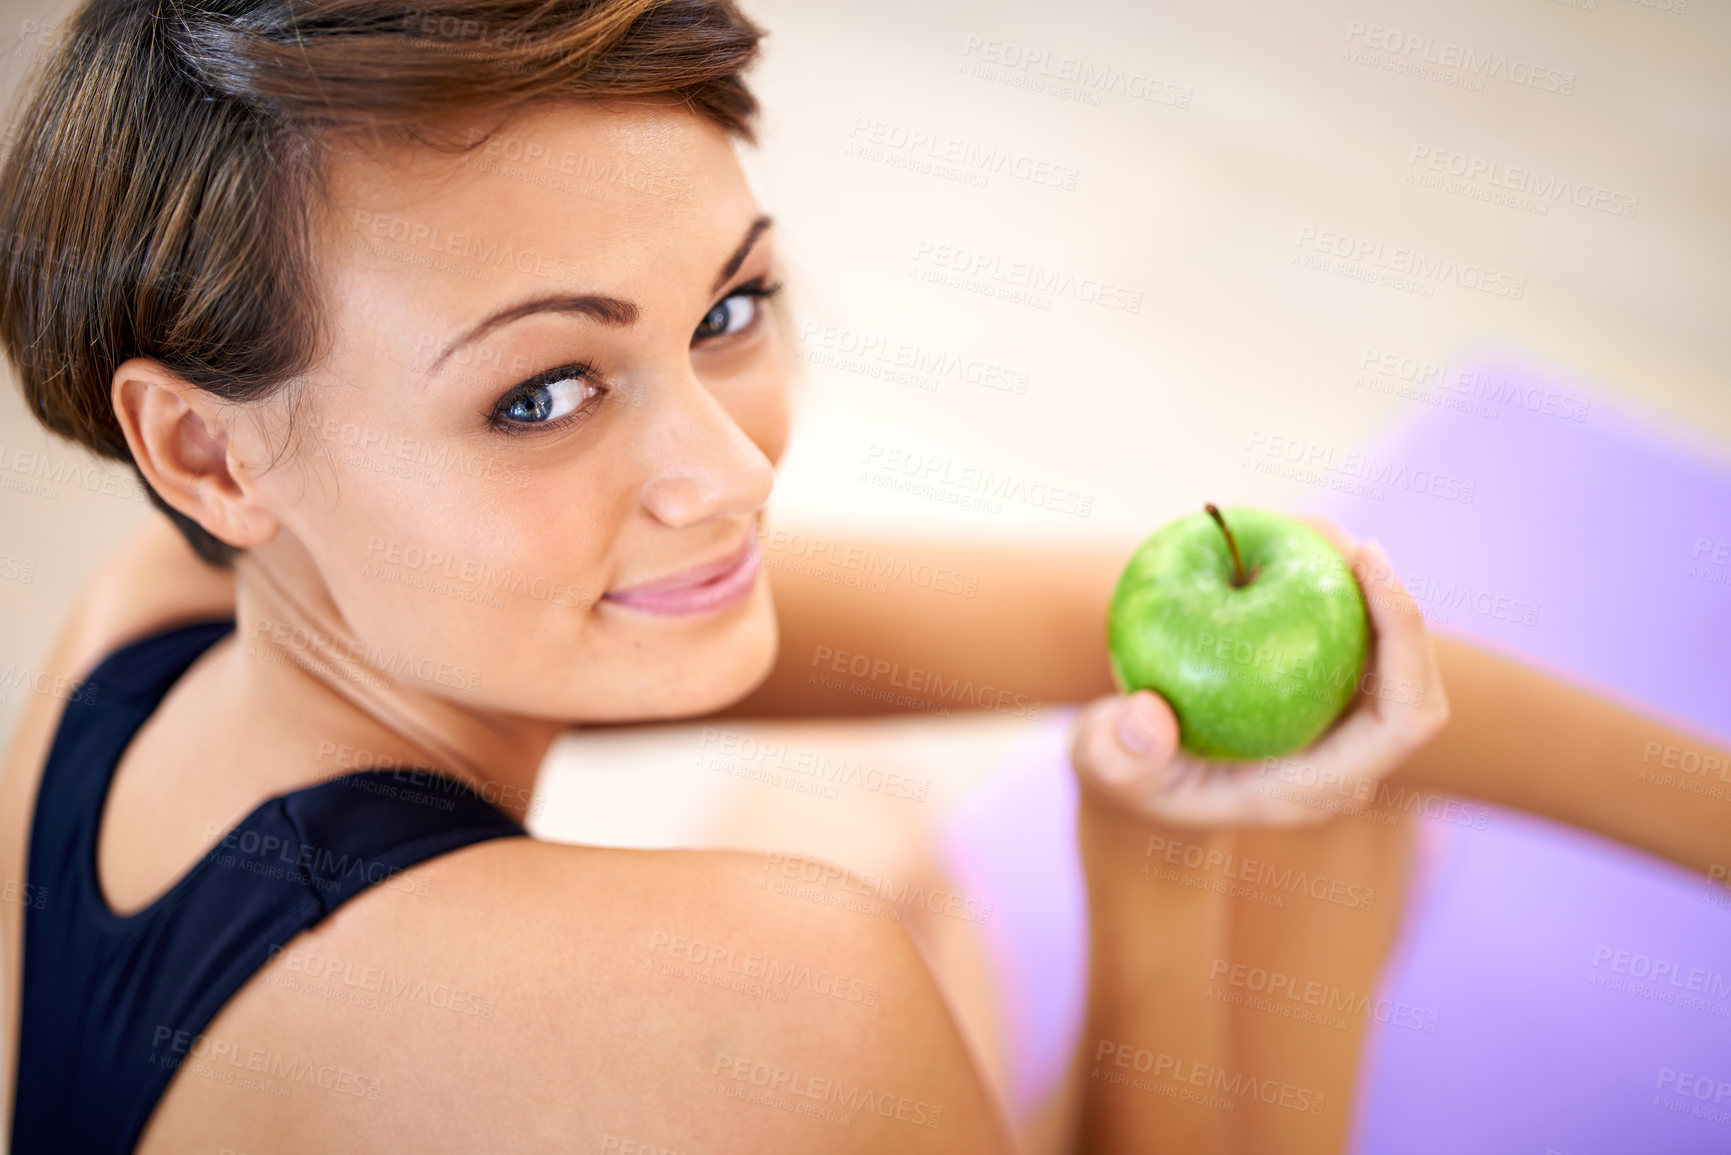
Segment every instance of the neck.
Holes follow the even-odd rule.
[[[462,700],[471,691],[418,678],[434,654],[404,655],[390,647],[371,644],[358,636],[337,608],[311,561],[298,545],[280,539],[264,549],[243,554],[235,563],[238,690],[270,718],[259,733],[309,730],[306,744],[317,751],[307,768],[323,779],[378,765],[416,764],[467,782],[497,807],[524,819],[539,766],[564,724],[523,717]]]

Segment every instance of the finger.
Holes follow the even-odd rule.
[[[1435,652],[1417,603],[1401,583],[1380,544],[1372,540],[1359,547],[1355,569],[1365,573],[1362,589],[1375,640],[1372,676],[1365,681],[1366,692],[1374,696],[1380,713],[1383,705],[1402,705],[1423,709],[1428,698],[1441,693],[1441,679]]]
[[[1360,768],[1362,759],[1352,756],[1363,747],[1325,741],[1297,754],[1264,759],[1260,765],[1242,770],[1245,788],[1297,808],[1306,822],[1321,822],[1349,810],[1374,794],[1376,776],[1364,774]]]
[[[1126,696],[1102,698],[1088,705],[1077,717],[1071,729],[1072,761],[1084,786],[1122,810],[1150,819],[1195,826],[1250,825],[1290,827],[1317,823],[1331,817],[1330,811],[1284,796],[1261,777],[1262,762],[1241,763],[1209,761],[1181,750],[1179,724],[1168,703],[1147,689]]]
[[[1329,519],[1314,515],[1299,514],[1294,518],[1318,532],[1340,552],[1343,558],[1352,559],[1358,544],[1344,532],[1339,526]]]
[[[1129,695],[1103,698],[1086,707],[1074,726],[1072,742],[1072,761],[1079,775],[1123,806],[1135,806],[1135,800],[1157,792],[1168,782],[1168,767],[1178,746],[1178,723],[1169,706],[1159,696],[1145,689]]]
[[[1332,817],[1332,812],[1280,787],[1278,781],[1264,774],[1260,763],[1202,763],[1179,759],[1180,768],[1171,785],[1147,804],[1164,821],[1189,825],[1247,825],[1285,827],[1314,825]]]

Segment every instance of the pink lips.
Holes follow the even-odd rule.
[[[727,607],[741,600],[754,588],[762,559],[755,537],[747,540],[745,547],[731,558],[691,569],[672,577],[606,593],[603,599],[646,612],[673,615],[708,613]]]

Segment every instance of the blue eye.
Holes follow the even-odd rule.
[[[517,387],[500,400],[490,416],[491,425],[507,432],[522,432],[559,425],[582,410],[591,399],[603,391],[586,379],[591,372],[586,366],[565,366],[547,372]]]
[[[694,342],[743,331],[756,321],[762,309],[762,301],[773,296],[780,291],[781,285],[768,285],[758,281],[740,287],[709,310],[693,334]]]
[[[757,299],[741,294],[737,294],[723,300],[713,307],[696,329],[694,338],[701,339],[739,331],[749,325],[756,315],[758,307]]]
[[[579,380],[565,379],[547,384],[534,386],[510,399],[503,412],[507,419],[523,423],[543,423],[554,420],[574,411],[583,399],[582,394],[587,387]]]

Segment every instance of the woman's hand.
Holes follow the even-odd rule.
[[[1296,826],[1324,822],[1346,803],[1371,800],[1376,783],[1440,730],[1450,716],[1435,653],[1416,603],[1395,576],[1386,555],[1374,541],[1356,545],[1330,522],[1305,518],[1347,558],[1361,587],[1370,622],[1370,653],[1354,704],[1314,745],[1292,756],[1246,762],[1210,761],[1178,748],[1179,724],[1168,703],[1151,691],[1097,698],[1083,709],[1071,727],[1072,761],[1085,795],[1097,804],[1168,824]]]

